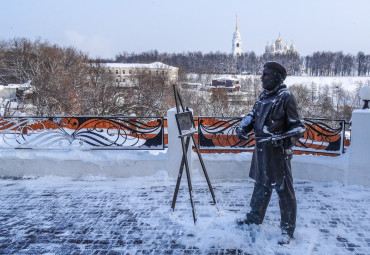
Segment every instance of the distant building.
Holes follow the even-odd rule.
[[[265,47],[265,53],[268,54],[286,54],[290,52],[296,52],[296,49],[294,44],[292,43],[289,48],[287,44],[284,45],[283,41],[280,37],[280,33],[279,36],[277,40],[270,45],[269,45],[267,41],[267,45]]]
[[[30,89],[31,87],[30,82],[32,81],[30,81],[23,84],[12,84],[0,85],[0,98],[4,99],[15,100],[21,100],[23,97],[24,93]]]
[[[236,17],[236,29],[233,35],[232,44],[232,53],[234,56],[234,57],[238,56],[242,54],[242,41],[241,36],[238,30],[237,19],[237,15]]]
[[[183,83],[181,84],[181,88],[190,90],[199,91],[204,87],[202,83],[193,83],[189,82],[187,83]]]
[[[211,89],[214,88],[224,88],[231,92],[239,91],[240,89],[240,83],[238,79],[229,77],[218,77],[220,78],[213,79],[211,85]]]
[[[146,70],[150,72],[154,75],[167,75],[171,83],[177,83],[178,79],[178,68],[176,67],[170,66],[160,62],[155,62],[150,64],[132,63],[108,63],[104,64],[105,68],[109,70],[107,71],[115,75],[115,80],[118,84],[123,85],[131,85],[134,83],[133,76],[137,71],[141,71]]]

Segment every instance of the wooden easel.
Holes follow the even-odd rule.
[[[187,157],[187,153],[189,146],[191,137],[194,145],[206,179],[210,191],[213,199],[213,203],[217,206],[217,204],[212,186],[209,179],[204,162],[200,153],[198,144],[194,136],[195,132],[191,132],[182,136],[181,131],[179,137],[181,140],[183,155],[180,167],[174,194],[171,207],[174,210],[178,193],[181,180],[183,172],[184,164],[186,169],[187,181],[189,190],[190,200],[192,208],[193,219],[195,225],[197,220],[193,198],[193,193],[189,165]],[[185,110],[181,97],[179,93],[175,84],[173,86],[174,93],[177,112],[179,115],[180,111],[180,106],[182,107],[181,112],[189,111],[188,108]],[[186,136],[186,141],[183,140]]]

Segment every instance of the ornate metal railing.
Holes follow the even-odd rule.
[[[253,134],[247,141],[240,141],[236,135],[235,129],[239,124],[242,119],[241,117],[198,117],[198,139],[199,147],[203,150],[234,150],[241,151],[245,150],[249,151],[254,149],[254,143]],[[304,118],[306,129],[306,131],[304,135],[293,148],[295,151],[307,151],[334,154],[342,154],[345,150],[344,144],[345,136],[345,125],[348,124],[345,120],[333,120],[309,118]]]
[[[4,117],[0,118],[0,148],[28,148],[51,149],[68,149],[72,148],[87,149],[129,149],[160,150],[164,149],[164,117],[93,117],[89,116],[87,117]]]

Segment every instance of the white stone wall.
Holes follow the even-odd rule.
[[[347,153],[349,157],[348,166],[348,184],[357,184],[365,186],[370,187],[370,154],[369,150],[370,146],[370,108],[365,110],[356,110],[352,113],[351,138],[351,144]]]

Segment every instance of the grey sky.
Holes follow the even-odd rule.
[[[160,52],[176,52],[199,51],[206,53],[211,51],[230,52],[232,36],[235,30],[235,14],[238,13],[238,26],[243,42],[243,52],[254,51],[258,54],[263,53],[267,41],[271,44],[272,40],[276,40],[280,31],[282,39],[290,45],[293,40],[298,51],[304,56],[315,51],[340,51],[355,54],[360,50],[370,55],[370,0],[364,0],[254,0],[182,0],[99,0],[0,0],[0,39],[10,39],[15,37],[38,38],[64,46],[73,46],[86,52],[93,57],[113,57],[122,51],[139,52],[156,49]]]

